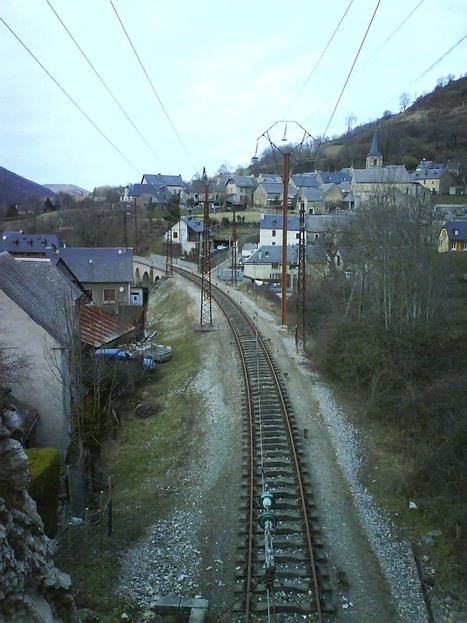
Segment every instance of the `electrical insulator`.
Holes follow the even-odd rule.
[[[261,500],[263,508],[267,511],[269,511],[273,504],[274,499],[272,493],[268,491],[266,491],[261,494]]]

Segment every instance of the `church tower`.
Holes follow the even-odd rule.
[[[375,168],[383,168],[383,155],[379,152],[378,147],[377,134],[377,130],[375,130],[371,145],[370,150],[366,158],[366,169]]]

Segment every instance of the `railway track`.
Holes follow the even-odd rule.
[[[212,297],[218,304],[229,323],[236,341],[244,378],[244,441],[246,464],[245,484],[242,508],[246,520],[240,534],[236,592],[238,597],[235,621],[247,623],[292,622],[298,621],[321,622],[333,611],[330,583],[326,570],[326,556],[322,545],[316,511],[309,483],[309,475],[303,463],[302,435],[297,429],[284,381],[267,345],[254,323],[237,303],[221,289],[212,285]],[[174,267],[175,271],[200,285],[200,277]]]

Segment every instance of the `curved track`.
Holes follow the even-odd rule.
[[[242,529],[238,563],[237,590],[242,608],[236,615],[238,621],[250,622],[297,621],[324,621],[326,612],[332,612],[331,593],[325,567],[326,558],[321,543],[312,494],[307,482],[308,474],[301,461],[301,444],[283,379],[263,337],[241,307],[221,289],[212,285],[212,296],[226,316],[235,337],[244,377],[244,424],[247,471],[244,501],[245,525]],[[173,268],[199,285],[201,279],[192,273]]]

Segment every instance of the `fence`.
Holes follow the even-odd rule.
[[[70,516],[67,521],[61,528],[55,538],[57,545],[55,558],[68,557],[72,555],[79,558],[85,556],[89,551],[104,547],[106,537],[111,536],[113,530],[112,490],[112,485],[110,477],[105,484],[103,483],[99,493],[92,502],[88,505],[80,516]]]

